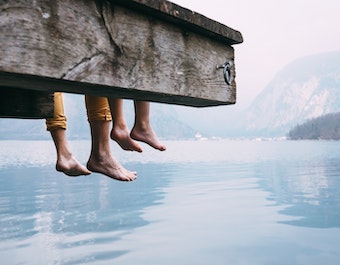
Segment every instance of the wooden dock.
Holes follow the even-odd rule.
[[[71,93],[109,96],[199,107],[232,104],[236,103],[236,71],[233,45],[243,42],[241,33],[204,16],[165,0],[71,0],[25,1],[8,0],[0,2],[0,94],[0,117],[35,118],[50,117],[53,113],[53,92],[58,91]]]

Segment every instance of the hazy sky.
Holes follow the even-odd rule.
[[[199,13],[239,31],[243,34],[244,42],[235,46],[238,96],[238,105],[247,106],[254,98],[285,65],[298,58],[322,52],[340,50],[340,0],[334,0],[229,0],[169,0],[175,3]]]

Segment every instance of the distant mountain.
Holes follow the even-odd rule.
[[[173,106],[162,104],[151,103],[151,120],[153,128],[157,134],[162,139],[186,139],[195,137],[196,131],[186,124],[178,119],[177,112],[173,110]],[[44,120],[3,119],[0,119],[0,140],[16,139],[35,140],[50,139],[50,135],[46,130]],[[84,97],[80,95],[66,94],[65,92],[64,96],[65,106],[65,110],[67,117],[67,122],[68,126],[67,133],[69,139],[90,139],[90,131],[86,115],[86,111],[84,103]],[[124,111],[127,122],[131,129],[133,124],[134,116],[134,108],[131,100],[126,100],[124,103]]]
[[[340,140],[340,112],[328,114],[309,120],[302,124],[296,126],[288,133],[288,137],[293,140],[307,139],[328,140]]]
[[[274,78],[257,97],[248,109],[237,119],[240,121],[236,127],[239,131],[243,129],[243,134],[250,136],[281,136],[286,135],[291,128],[308,120],[329,113],[340,112],[340,51],[335,52],[324,53],[299,59],[291,63],[278,73]]]

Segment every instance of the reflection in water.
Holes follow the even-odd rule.
[[[340,187],[340,156],[339,159],[332,159],[325,161],[312,161],[306,162],[296,161],[287,165],[286,161],[267,162],[258,166],[261,183],[264,189],[271,192],[269,199],[281,205],[288,205],[279,213],[297,217],[296,219],[287,221],[282,221],[282,223],[299,226],[307,227],[328,228],[335,227],[340,228],[340,193],[338,191]]]
[[[35,145],[21,142],[0,142],[0,256],[4,264],[160,264],[164,265],[211,264],[276,264],[299,264],[318,265],[322,263],[333,265],[340,263],[340,252],[337,245],[340,234],[340,142],[268,142],[223,140],[199,142],[195,141],[169,142],[167,151],[163,153],[146,150],[142,155],[123,152],[117,155],[126,167],[138,171],[139,178],[133,183],[118,182],[97,174],[76,178],[66,177],[54,170],[54,148],[52,144],[38,143],[43,147],[34,153]],[[88,143],[72,143],[81,161],[86,161]],[[15,144],[20,152],[15,149],[5,150]]]
[[[110,260],[129,251],[129,249],[116,251],[112,251],[112,245],[124,235],[136,228],[149,224],[141,216],[146,207],[156,206],[163,197],[162,187],[166,186],[173,171],[168,165],[162,165],[162,169],[149,163],[148,168],[148,175],[142,179],[129,184],[113,181],[108,178],[95,175],[89,177],[69,178],[55,172],[53,167],[49,168],[24,168],[26,167],[2,169],[0,177],[0,238],[1,242],[0,247],[1,256],[5,257],[6,264],[60,264],[81,264],[96,260]],[[143,165],[133,165],[138,171],[143,172]],[[33,258],[32,250],[36,252]]]

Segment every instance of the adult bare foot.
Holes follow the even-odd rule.
[[[78,162],[72,155],[67,156],[69,157],[60,157],[57,159],[56,168],[57,171],[62,172],[68,176],[72,176],[72,177],[91,174],[91,171],[90,171],[85,167]]]
[[[130,134],[128,129],[126,125],[124,125],[114,124],[110,134],[111,139],[117,142],[123,150],[133,151],[142,152],[142,148],[130,137]]]
[[[124,168],[115,158],[110,155],[106,155],[105,158],[99,158],[91,155],[87,164],[87,168],[93,172],[100,173],[105,175],[111,178],[121,181],[132,181],[136,179],[137,177],[135,172],[132,172]]]
[[[166,150],[166,146],[160,143],[160,142],[157,137],[157,136],[150,126],[140,127],[134,126],[130,134],[131,138],[137,141],[140,141],[146,143],[152,147],[156,149],[161,151],[165,151]]]
[[[69,176],[75,176],[88,175],[92,173],[89,170],[78,162],[74,156],[73,156],[67,141],[65,129],[61,128],[57,128],[50,131],[53,140],[56,147],[57,155],[56,170],[64,173]]]

